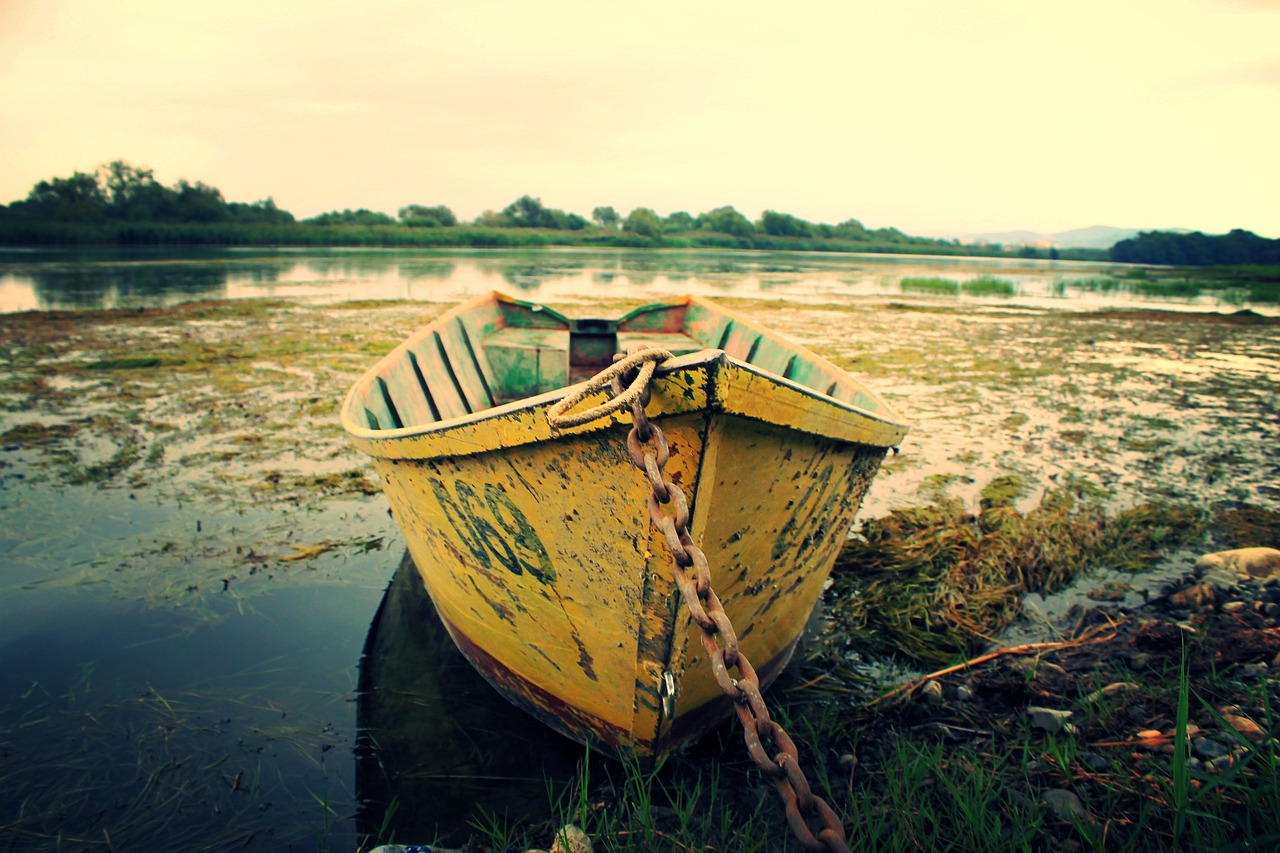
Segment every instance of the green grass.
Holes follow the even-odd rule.
[[[905,292],[912,292],[951,296],[958,295],[960,287],[957,281],[938,277],[903,277],[899,283],[900,289]]]
[[[971,280],[962,282],[940,277],[915,277],[907,276],[898,281],[901,291],[948,296],[955,296],[961,293],[977,296],[1013,296],[1017,291],[1015,284],[1007,280],[989,276],[979,276]]]
[[[1016,294],[1017,289],[1015,284],[1007,280],[989,276],[981,276],[962,283],[962,290],[965,294],[977,296],[1011,296]]]
[[[1238,267],[1219,267],[1160,269],[1138,268],[1126,270],[1118,276],[1098,276],[1060,280],[1053,285],[1059,294],[1072,289],[1106,294],[1124,292],[1153,297],[1192,299],[1208,295],[1229,304],[1248,302],[1271,304],[1280,302],[1280,267],[1242,266]]]

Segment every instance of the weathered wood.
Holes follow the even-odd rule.
[[[899,442],[907,428],[889,406],[830,363],[702,300],[687,298],[638,309],[615,321],[571,321],[555,312],[494,294],[455,309],[416,334],[356,383],[343,406],[342,421],[355,444],[372,455],[413,559],[447,628],[467,657],[504,695],[559,730],[617,753],[654,757],[714,726],[728,711],[671,577],[667,544],[648,519],[648,482],[632,466],[624,446],[630,418],[625,412],[556,432],[546,423],[546,410],[565,395],[569,377],[592,373],[603,359],[603,344],[648,341],[676,354],[655,373],[647,413],[666,433],[673,451],[664,473],[690,497],[691,534],[708,555],[719,594],[747,653],[767,682],[786,664],[885,450]]]

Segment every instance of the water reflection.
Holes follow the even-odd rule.
[[[728,251],[545,249],[400,251],[394,250],[235,250],[140,254],[104,259],[100,254],[68,252],[57,255],[0,250],[0,313],[27,310],[157,307],[194,299],[232,299],[270,296],[321,303],[356,299],[402,299],[455,303],[492,290],[545,301],[583,301],[602,297],[650,299],[687,293],[705,296],[782,299],[809,303],[860,300],[952,301],[1062,310],[1093,310],[1118,307],[1208,311],[1248,308],[1267,314],[1278,314],[1274,301],[1258,303],[1247,288],[1202,290],[1199,281],[1182,282],[1111,264],[1010,259]]]
[[[225,271],[202,264],[188,266],[170,265],[111,265],[104,267],[74,265],[32,269],[29,275],[31,288],[38,306],[59,309],[88,309],[120,307],[164,306],[197,299],[225,299],[228,278]]]
[[[484,812],[523,821],[550,817],[547,779],[560,786],[572,776],[585,749],[553,732],[500,697],[458,652],[436,613],[409,555],[404,555],[369,630],[360,669],[357,715],[356,777],[359,831],[374,836],[393,832],[396,839],[437,840],[454,846],[465,842],[468,823]]]

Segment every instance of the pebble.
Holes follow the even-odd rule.
[[[1191,747],[1193,755],[1202,760],[1209,761],[1230,754],[1228,747],[1218,741],[1207,738],[1197,737],[1192,740]]]
[[[1230,755],[1226,755],[1204,763],[1204,771],[1210,773],[1220,773],[1230,768],[1235,762],[1234,756]]]
[[[593,853],[593,845],[588,835],[581,829],[572,825],[567,825],[558,832],[549,853]]]
[[[1216,552],[1202,556],[1196,563],[1196,568],[1204,570],[1226,569],[1256,577],[1265,578],[1280,575],[1280,551],[1274,548],[1254,547]]]
[[[1076,729],[1069,722],[1073,712],[1069,711],[1064,711],[1035,706],[1031,706],[1026,709],[1030,726],[1052,733],[1063,731],[1073,733]]]
[[[974,696],[974,692],[972,688],[963,684],[956,687],[955,694],[955,698],[961,702],[968,702],[973,700]]]
[[[1231,713],[1223,714],[1223,720],[1247,740],[1253,743],[1259,743],[1267,737],[1266,731],[1257,724],[1248,718]]]
[[[1042,792],[1041,799],[1053,814],[1061,820],[1074,820],[1087,818],[1088,814],[1082,802],[1077,795],[1070,791],[1063,789],[1050,789]]]
[[[1099,689],[1088,695],[1087,701],[1095,702],[1104,697],[1111,697],[1136,691],[1139,689],[1137,684],[1130,682],[1115,682],[1107,685]]]
[[[1269,668],[1266,663],[1248,663],[1240,666],[1237,671],[1237,675],[1242,679],[1248,680],[1252,680],[1260,678],[1268,674]]]
[[[1243,615],[1253,610],[1262,615],[1266,627],[1280,627],[1280,550],[1272,548],[1246,548],[1206,555],[1197,562],[1195,573],[1172,581],[1164,587],[1164,598],[1157,603],[1167,615],[1186,626],[1193,614],[1214,610],[1229,615]]]
[[[935,679],[927,682],[919,689],[919,698],[924,702],[928,704],[935,704],[941,702],[943,698],[943,688],[940,682]]]

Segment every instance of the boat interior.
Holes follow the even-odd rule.
[[[426,426],[583,382],[613,362],[614,355],[642,343],[669,350],[675,357],[705,350],[722,350],[730,357],[839,401],[874,413],[882,404],[837,367],[693,296],[641,307],[617,319],[569,318],[549,308],[493,294],[449,313],[410,337],[357,385],[351,402],[363,410],[363,421],[374,431]]]

